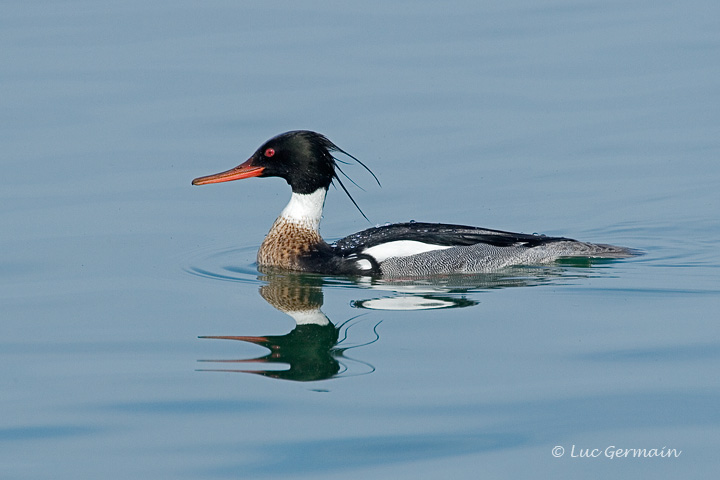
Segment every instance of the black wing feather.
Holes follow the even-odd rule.
[[[460,225],[434,223],[408,222],[370,228],[339,240],[332,246],[343,256],[355,253],[380,244],[403,240],[411,240],[443,246],[467,246],[482,243],[502,247],[522,245],[528,247],[533,247],[549,243],[561,241],[574,241],[563,237],[550,237],[542,235],[517,233]]]

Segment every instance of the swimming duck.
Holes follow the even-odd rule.
[[[333,181],[337,182],[357,207],[338,175],[341,170],[334,152],[346,155],[369,171],[368,167],[319,133],[298,129],[278,135],[265,142],[247,161],[227,171],[194,179],[192,185],[202,185],[255,177],[282,177],[292,188],[291,199],[274,223],[261,245],[257,255],[257,262],[260,267],[278,267],[289,270],[331,274],[395,277],[411,277],[463,273],[478,273],[494,271],[509,265],[547,263],[563,257],[606,258],[624,258],[635,254],[631,249],[611,245],[587,243],[567,238],[509,232],[468,226],[436,223],[411,222],[385,225],[367,229],[328,244],[319,234],[319,225],[328,188]]]

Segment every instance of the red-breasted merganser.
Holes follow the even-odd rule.
[[[255,177],[282,177],[292,187],[291,200],[276,220],[262,243],[257,256],[258,265],[325,274],[341,274],[398,277],[461,273],[479,273],[493,271],[509,265],[546,263],[562,257],[624,258],[635,254],[631,249],[609,245],[587,243],[561,237],[516,233],[459,225],[413,222],[386,225],[367,229],[329,244],[319,235],[319,225],[328,188],[335,179],[347,191],[337,174],[339,167],[331,152],[339,152],[366,166],[319,133],[300,130],[283,133],[267,141],[244,163],[228,171],[194,179],[192,185],[201,185]]]

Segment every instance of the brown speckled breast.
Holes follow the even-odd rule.
[[[302,255],[308,253],[324,242],[318,232],[280,217],[276,220],[263,242],[257,254],[257,263],[262,266],[274,266],[294,270],[304,270],[299,260]]]
[[[306,277],[301,276],[302,274],[295,275],[288,273],[282,275],[270,274],[264,278],[270,283],[260,287],[260,293],[263,298],[274,307],[284,312],[295,311],[306,311],[319,310],[323,305],[323,293],[319,285],[308,285]]]

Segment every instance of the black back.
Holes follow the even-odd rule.
[[[339,254],[345,256],[359,253],[363,250],[384,243],[403,240],[410,240],[442,246],[467,246],[482,243],[500,247],[517,246],[534,247],[545,244],[560,241],[574,241],[563,237],[550,237],[542,235],[517,233],[461,225],[415,222],[407,222],[370,228],[338,240],[333,246]]]

